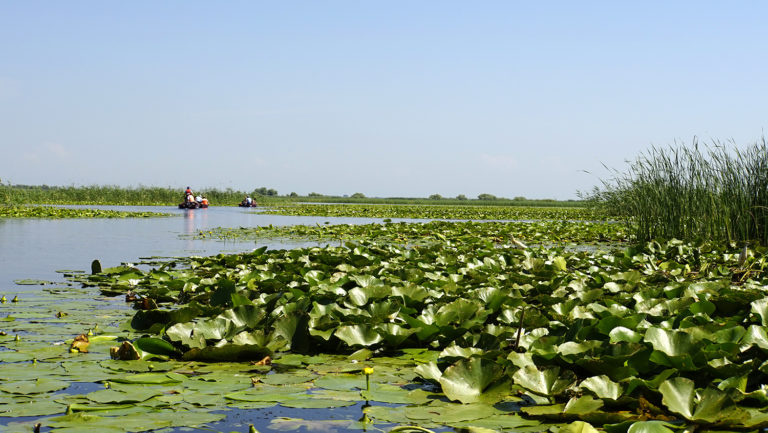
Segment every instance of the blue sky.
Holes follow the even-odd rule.
[[[423,197],[436,193],[448,197],[486,193],[507,197],[572,199],[611,175],[602,165],[620,170],[649,146],[691,142],[692,137],[749,145],[761,137],[768,123],[767,3],[759,1],[577,1],[285,1],[201,1],[61,2],[32,0],[0,4],[0,180],[16,184],[156,186],[251,189],[264,186],[281,192]]]

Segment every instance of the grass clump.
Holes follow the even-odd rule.
[[[638,240],[645,241],[657,238],[702,239],[733,242],[757,242],[768,245],[768,144],[764,138],[743,149],[715,141],[710,145],[702,145],[695,139],[690,147],[681,146],[655,147],[638,157],[626,173],[617,173],[613,179],[603,182],[604,189],[596,189],[590,198],[615,215],[625,218],[633,228]]]

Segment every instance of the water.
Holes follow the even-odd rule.
[[[233,207],[214,207],[206,209],[188,210],[169,208],[130,206],[87,206],[91,208],[134,211],[170,212],[172,217],[154,218],[73,219],[0,219],[0,293],[10,298],[19,293],[22,303],[38,297],[43,285],[18,285],[13,281],[27,279],[61,282],[65,279],[57,270],[78,270],[90,272],[91,260],[98,259],[104,268],[126,263],[135,263],[146,257],[166,257],[215,255],[219,253],[249,251],[265,245],[271,248],[289,248],[318,244],[313,242],[280,241],[228,241],[191,239],[190,235],[217,227],[242,227],[326,224],[362,224],[381,222],[381,219],[283,216],[262,214],[252,209]],[[305,410],[276,407],[268,410],[229,411],[227,419],[215,424],[215,428],[227,431],[234,429],[246,432],[248,423],[254,423],[263,431],[270,431],[269,424],[276,416],[301,417],[311,420],[316,418],[357,419],[362,415],[360,404],[347,408],[328,410]],[[74,383],[62,393],[79,394],[102,388],[100,383]],[[109,300],[101,300],[104,308],[127,309],[125,302],[120,297]],[[24,417],[18,418],[0,417],[0,428],[9,423],[30,421],[40,417]],[[178,428],[165,430],[171,432],[200,431],[197,429]],[[67,294],[70,299],[77,294]]]
[[[92,208],[119,210],[163,212],[174,214],[166,218],[34,219],[0,219],[0,293],[14,292],[15,280],[34,279],[53,281],[62,279],[56,270],[90,270],[91,261],[98,258],[104,268],[138,261],[142,257],[165,257],[214,255],[223,252],[244,252],[265,245],[271,248],[287,248],[310,245],[314,243],[265,241],[260,243],[193,239],[180,235],[191,235],[216,227],[249,227],[271,225],[279,226],[304,224],[309,225],[330,223],[337,224],[363,224],[382,221],[379,219],[286,216],[261,214],[253,209],[234,207],[212,207],[207,209],[187,210],[159,207],[137,206],[88,206]]]

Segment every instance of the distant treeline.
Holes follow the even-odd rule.
[[[157,205],[162,206],[175,205],[183,200],[183,188],[141,186],[137,187],[102,186],[59,186],[37,185],[14,185],[0,183],[0,204],[87,204],[110,205]],[[260,187],[250,191],[242,191],[229,188],[222,190],[214,188],[193,189],[193,193],[205,195],[212,205],[236,205],[248,194],[260,204],[271,204],[297,202],[338,203],[349,203],[446,205],[529,206],[582,207],[584,202],[574,200],[560,201],[551,199],[535,200],[518,197],[513,199],[499,198],[489,194],[480,194],[477,199],[469,199],[462,195],[455,198],[445,198],[435,194],[427,198],[408,198],[404,197],[378,198],[367,197],[361,193],[356,193],[349,196],[330,196],[314,192],[304,196],[293,193],[282,196],[273,188]]]

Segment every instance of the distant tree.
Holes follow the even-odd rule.
[[[486,193],[482,193],[478,195],[478,199],[481,200],[496,200],[497,198],[496,196],[491,194]]]
[[[517,196],[512,199],[515,201],[526,201],[527,199],[526,197],[522,196]]]
[[[467,197],[463,194],[459,194],[456,198],[456,199],[461,200],[467,200]]]
[[[310,192],[308,195],[308,197],[323,197],[323,194],[318,193],[314,192]]]
[[[363,198],[367,197],[362,193],[358,192],[351,194],[351,198]]]
[[[434,200],[439,200],[443,198],[440,194],[433,194],[429,196],[429,199]]]
[[[292,197],[298,197],[298,194],[295,192],[291,192],[289,196]]]
[[[274,189],[268,189],[266,195],[271,196],[276,196],[278,195],[278,191]]]

